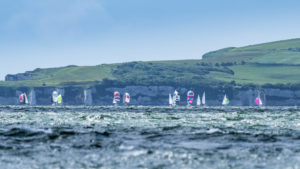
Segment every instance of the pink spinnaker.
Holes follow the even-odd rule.
[[[259,105],[259,100],[258,96],[255,100],[255,104],[258,105]]]

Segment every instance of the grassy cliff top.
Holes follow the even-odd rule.
[[[261,85],[269,83],[272,84],[300,84],[300,39],[294,39],[290,40],[280,41],[237,48],[227,48],[216,51],[210,52],[204,55],[202,60],[157,61],[149,62],[134,62],[115,64],[109,64],[94,66],[70,66],[58,68],[38,69],[24,73],[31,76],[31,80],[25,80],[0,82],[1,86],[26,86],[30,87],[39,86],[82,86],[87,87],[99,84],[116,85],[166,85],[187,86],[218,86],[227,84],[232,85],[239,85],[252,84]]]
[[[203,56],[203,58],[209,61],[214,62],[240,62],[242,61],[254,63],[273,64],[300,64],[300,39],[292,39],[290,40],[286,40],[267,43],[260,44],[237,48],[232,47],[230,48],[226,48],[208,53]]]

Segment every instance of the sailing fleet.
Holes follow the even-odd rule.
[[[129,105],[131,100],[130,94],[127,92],[124,93],[123,98],[122,100],[120,92],[116,91],[115,91],[113,95],[113,105],[117,106],[121,105],[121,100],[124,106]],[[55,89],[52,93],[51,101],[52,99],[52,105],[55,106],[62,105],[63,103],[63,97],[61,93],[60,93],[56,90]],[[169,106],[174,107],[178,106],[181,99],[179,93],[176,89],[173,94],[173,96],[170,92],[169,97]],[[197,95],[196,106],[205,106],[206,104],[206,97],[205,92],[203,92],[202,97],[202,99],[199,94]],[[188,107],[192,106],[192,105],[194,101],[195,93],[191,90],[190,89],[187,93],[187,105]],[[26,93],[21,93],[19,96],[19,103],[21,104],[28,105],[29,103]],[[257,97],[255,98],[254,103],[258,106],[263,106],[263,102],[261,97],[261,93],[259,92]],[[222,105],[227,107],[230,103],[230,101],[226,94],[225,94],[223,98]]]
[[[172,107],[174,107],[178,105],[177,103],[180,101],[180,97],[177,91],[175,90],[173,97],[171,96],[173,95],[169,94],[169,105]],[[187,93],[187,106],[190,107],[193,103],[195,94],[194,93],[192,90],[189,90]],[[206,104],[206,99],[205,92],[203,92],[202,96],[202,100],[199,94],[197,97],[196,106],[205,106]],[[263,106],[263,103],[261,98],[261,94],[259,91],[259,93],[255,100],[254,101],[257,106]],[[225,94],[222,101],[222,106],[228,106],[230,103],[230,101],[226,94]]]
[[[169,94],[169,105],[173,107],[178,106],[178,104],[180,101],[180,97],[177,90],[175,90],[174,93],[173,98],[171,94]],[[187,93],[187,107],[192,106],[194,99],[195,94],[194,93],[192,90],[189,90]],[[200,96],[201,95],[198,95],[196,103],[197,106],[201,106],[201,105],[205,106],[206,102],[205,93],[205,91],[202,96],[202,100]]]

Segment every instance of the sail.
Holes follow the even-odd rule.
[[[62,95],[58,95],[57,99],[57,103],[60,104],[62,104]]]
[[[53,103],[57,103],[58,101],[57,97],[58,99],[58,92],[57,91],[53,91],[52,95],[52,99]]]
[[[129,93],[125,93],[123,97],[123,103],[128,104],[130,103],[130,97]]]
[[[26,93],[24,93],[25,104],[29,104],[29,103]]]
[[[22,93],[19,97],[19,99],[20,103],[24,103],[25,101],[25,95]]]
[[[171,94],[169,94],[169,105],[173,105],[173,100]]]
[[[258,96],[255,100],[255,104],[258,105],[259,105],[260,101],[259,97]]]
[[[205,93],[204,91],[202,98],[202,104],[205,105],[206,103]]]
[[[255,104],[259,106],[262,106],[263,105],[262,101],[259,96],[255,99]]]
[[[200,106],[201,104],[201,100],[199,95],[198,94],[197,102],[197,106]]]
[[[190,90],[189,92],[188,90],[187,97],[187,104],[190,105],[193,103],[194,97],[194,92]]]
[[[229,100],[225,94],[222,104],[223,105],[228,105],[229,104]]]
[[[259,97],[259,104],[260,106],[263,105],[262,101]]]
[[[115,93],[114,91],[114,96],[113,103],[115,104],[120,103],[121,99],[120,93],[117,91]]]
[[[174,93],[173,99],[175,99],[173,101],[175,105],[175,102],[179,102],[180,101],[180,97],[178,93],[179,92],[175,90]]]
[[[263,104],[261,98],[261,94],[259,91],[258,95],[255,100],[255,104],[259,106],[262,106]]]

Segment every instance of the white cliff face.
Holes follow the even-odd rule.
[[[31,90],[29,96],[29,104],[32,105],[36,105],[36,98],[35,91],[33,90]]]
[[[84,104],[87,106],[92,106],[93,105],[92,90],[90,89],[85,89],[84,92]]]

